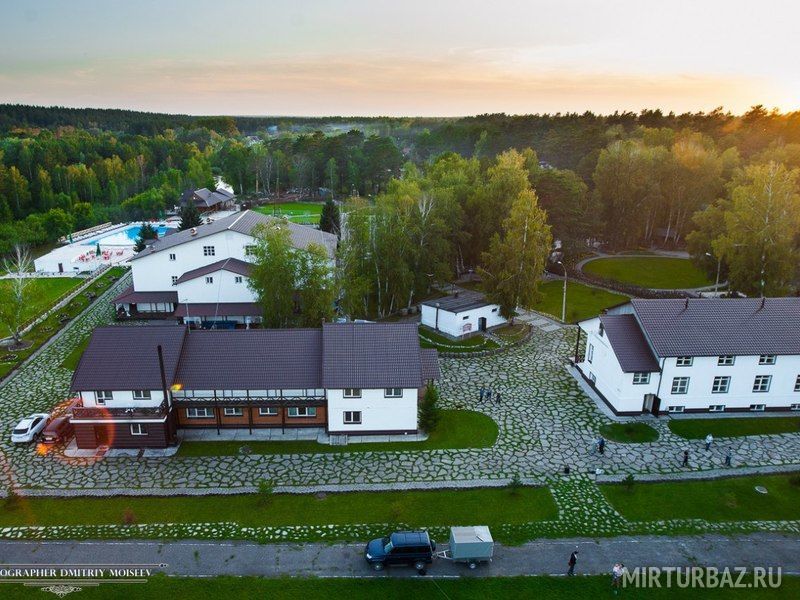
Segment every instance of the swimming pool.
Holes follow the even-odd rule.
[[[131,246],[135,244],[141,229],[141,225],[133,225],[124,229],[111,232],[81,242],[82,245],[95,245],[99,242],[101,246]],[[166,232],[170,228],[162,224],[154,225],[159,237],[163,237]]]

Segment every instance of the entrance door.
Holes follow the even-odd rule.
[[[58,271],[59,273],[63,273],[64,271],[63,267],[63,263],[58,263]]]
[[[479,317],[478,322],[478,327],[479,331],[483,332],[486,331],[487,327],[487,319],[484,317]]]
[[[651,413],[655,416],[658,417],[659,412],[660,408],[660,399],[659,397],[654,395],[651,409]]]
[[[108,445],[109,441],[109,434],[108,427],[104,425],[94,426],[95,438],[97,446],[104,445]]]
[[[648,412],[658,417],[658,413],[660,406],[660,399],[654,394],[645,394],[644,399],[642,413],[647,413]]]

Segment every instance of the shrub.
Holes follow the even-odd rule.
[[[520,490],[523,486],[519,473],[515,473],[511,479],[508,485],[509,490],[512,495],[519,495]]]
[[[267,479],[260,479],[258,482],[258,495],[261,503],[265,504],[269,503],[274,492],[274,485],[272,481]]]
[[[7,510],[14,510],[18,508],[20,501],[20,497],[16,490],[12,487],[9,487],[7,495],[5,499],[4,505]]]
[[[123,523],[126,525],[130,525],[136,523],[136,517],[134,511],[129,507],[124,510],[123,517]]]
[[[635,479],[633,475],[633,474],[628,473],[630,474],[627,474],[623,481],[623,484],[625,488],[628,492],[632,491],[635,483]]]

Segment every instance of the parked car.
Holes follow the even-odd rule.
[[[46,444],[53,444],[60,441],[68,439],[72,436],[74,429],[68,416],[54,418],[44,429],[42,433],[42,441]]]
[[[423,570],[427,564],[431,564],[436,547],[435,541],[431,540],[426,531],[402,531],[393,533],[388,536],[371,540],[367,545],[365,551],[365,560],[378,572],[386,566],[391,565],[412,565],[418,570]]]
[[[11,439],[12,443],[27,443],[32,442],[39,433],[44,429],[48,422],[50,415],[46,413],[34,413],[20,421],[15,427],[12,432]]]

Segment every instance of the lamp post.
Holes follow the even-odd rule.
[[[185,323],[187,326],[187,333],[189,333],[191,329],[191,326],[189,322],[189,308],[188,297],[187,299],[179,300],[179,302],[184,302],[186,307],[186,310]]]
[[[436,309],[435,322],[435,330],[438,331],[438,320],[440,304],[438,301],[435,305]]]
[[[566,309],[567,287],[567,273],[566,268],[562,261],[558,261],[557,264],[561,265],[564,272],[563,292],[562,299],[562,316],[561,318],[562,322],[566,322]]]
[[[722,257],[720,256],[717,260],[717,267],[715,284],[714,288],[715,296],[718,292],[718,290],[721,268],[721,263]],[[704,254],[709,257],[714,258],[714,257],[711,253],[707,252]]]

